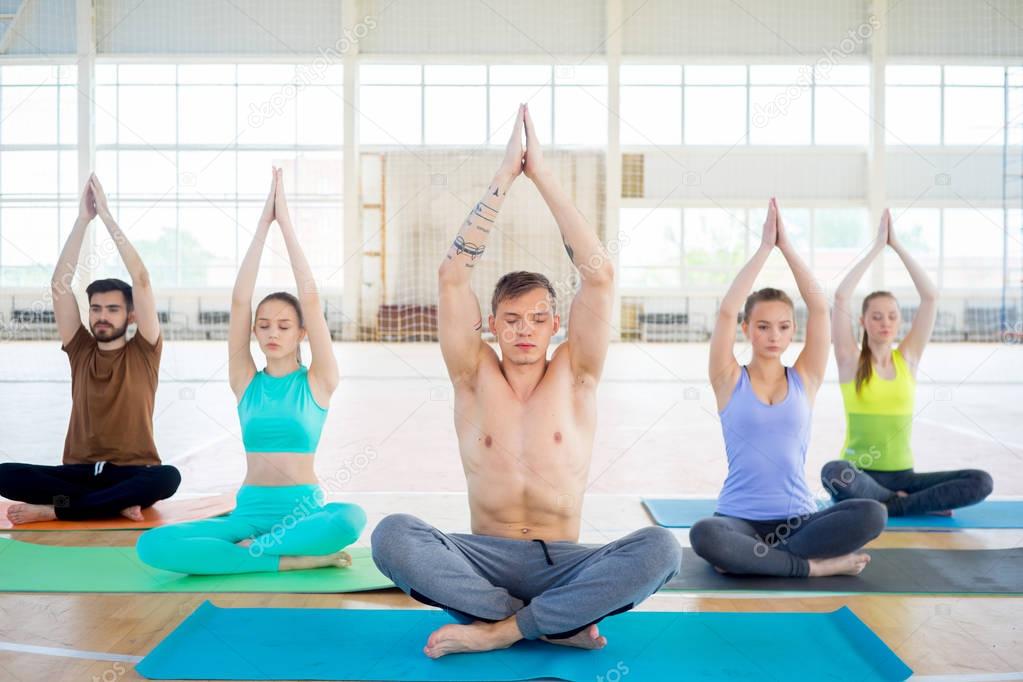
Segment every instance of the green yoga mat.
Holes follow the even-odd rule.
[[[832,613],[722,613],[634,612],[608,618],[599,625],[609,641],[603,650],[587,651],[535,641],[521,642],[507,649],[485,653],[455,654],[432,660],[423,654],[422,647],[432,630],[454,621],[437,610],[385,610],[262,608],[219,608],[206,601],[137,665],[136,671],[150,679],[271,680],[501,681],[546,678],[584,682],[638,682],[726,680],[829,680],[833,682],[904,680],[913,672],[846,606]]]
[[[141,563],[134,547],[73,547],[42,545],[0,538],[0,592],[101,592],[124,593],[173,592],[195,593],[216,592],[326,593],[356,592],[394,587],[393,583],[379,572],[372,560],[369,548],[353,548],[348,551],[354,562],[350,568],[326,568],[275,573],[256,573],[222,576],[190,576],[156,569]]]

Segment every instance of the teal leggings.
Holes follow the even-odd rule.
[[[227,516],[154,528],[142,534],[137,542],[137,552],[142,562],[159,569],[190,574],[210,575],[278,571],[280,556],[303,556],[331,554],[339,551],[356,541],[366,525],[366,514],[359,505],[343,503],[322,504],[322,491],[315,485],[282,486],[278,487],[245,485],[238,491],[236,509]],[[252,542],[247,548],[236,543],[250,538]]]

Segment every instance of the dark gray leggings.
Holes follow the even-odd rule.
[[[787,520],[755,521],[720,515],[699,520],[690,530],[690,540],[693,550],[712,565],[729,573],[793,577],[807,577],[809,573],[809,559],[837,557],[857,550],[882,533],[888,518],[884,506],[872,500],[847,500],[808,516],[797,516]]]
[[[836,500],[861,498],[875,500],[884,503],[890,516],[907,516],[954,509],[978,503],[991,494],[993,485],[991,476],[984,471],[969,469],[940,472],[916,473],[911,469],[896,471],[877,471],[860,469],[850,462],[842,460],[828,462],[822,469],[822,483]],[[904,497],[897,496],[897,490],[909,493]]]

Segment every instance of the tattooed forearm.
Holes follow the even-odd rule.
[[[463,253],[468,254],[473,262],[481,257],[485,250],[485,245],[468,242],[460,233],[455,239],[453,245],[456,255]]]
[[[473,214],[493,224],[498,210],[494,208],[481,201],[477,203],[473,210]],[[489,213],[492,217],[484,214],[484,208]]]
[[[469,274],[465,269],[474,267],[477,260],[482,257],[486,249],[486,242],[490,234],[494,229],[498,213],[503,203],[512,180],[498,175],[488,186],[486,192],[474,205],[460,226],[459,232],[447,253],[443,264],[446,276],[468,281]],[[456,271],[465,274],[456,275]]]

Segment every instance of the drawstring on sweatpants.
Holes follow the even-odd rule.
[[[546,559],[547,564],[552,566],[555,564],[552,560],[546,544],[544,540],[540,539],[534,539],[531,541],[539,543],[542,549]]]

